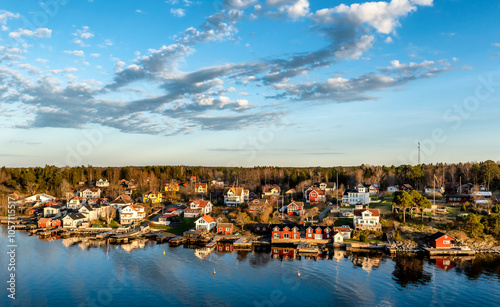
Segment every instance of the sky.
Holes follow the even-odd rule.
[[[173,0],[161,1],[49,0],[45,2],[0,0],[0,164],[8,167],[85,165],[104,166],[149,165],[261,166],[328,166],[369,164],[382,165],[499,160],[500,68],[500,2],[455,0],[330,1],[296,0],[235,0],[209,1]]]

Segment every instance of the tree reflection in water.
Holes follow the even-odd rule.
[[[432,274],[424,271],[424,262],[422,259],[415,257],[400,257],[392,258],[395,263],[394,270],[392,274],[395,282],[402,287],[426,285],[431,281]]]

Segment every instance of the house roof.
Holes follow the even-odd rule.
[[[262,187],[262,191],[264,192],[268,192],[272,190],[273,189],[277,189],[279,191],[281,190],[279,186],[277,185],[263,185]]]
[[[207,223],[211,223],[216,221],[210,216],[206,215],[204,216],[202,216],[201,219],[204,219]]]
[[[451,239],[456,240],[456,239],[445,233],[441,232],[436,232],[436,233],[430,236],[429,239],[429,240],[433,241],[438,239],[446,235],[451,238]]]
[[[66,216],[74,220],[85,219],[87,218],[82,214],[80,213],[72,213],[74,214],[70,214]]]
[[[42,223],[50,222],[52,219],[50,218],[40,218],[38,221],[39,224]]]
[[[220,223],[216,225],[218,226],[216,227],[221,228],[232,228],[234,227],[233,223]]]
[[[380,212],[379,209],[354,209],[354,216],[362,216],[362,213],[368,210],[369,211],[372,213],[372,216],[380,216]]]
[[[345,231],[351,231],[350,227],[334,227],[334,230],[337,231],[342,231],[340,232]]]
[[[196,183],[195,186],[195,188],[199,188],[201,186],[203,188],[207,188],[207,183]]]
[[[207,206],[210,201],[206,200],[195,200],[190,202],[193,202],[199,206],[197,207],[202,207],[202,208]]]

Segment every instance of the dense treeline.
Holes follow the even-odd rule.
[[[339,185],[346,187],[352,187],[360,182],[373,183],[379,184],[383,188],[392,185],[408,183],[419,189],[425,186],[432,186],[434,179],[438,179],[435,185],[440,186],[447,182],[460,182],[487,186],[492,190],[500,189],[500,168],[497,162],[489,160],[479,163],[435,164],[388,166],[377,166],[363,165],[356,167],[333,167],[329,168],[319,167],[302,168],[286,167],[264,167],[242,168],[189,166],[100,167],[86,166],[61,168],[53,166],[26,168],[8,168],[4,167],[0,169],[0,190],[1,194],[9,193],[15,190],[22,193],[31,194],[43,192],[61,197],[66,189],[75,188],[80,181],[89,183],[100,178],[108,179],[111,183],[110,190],[118,186],[119,180],[123,178],[136,181],[140,189],[160,189],[163,183],[171,179],[178,179],[182,182],[186,181],[190,176],[196,176],[202,181],[208,182],[215,179],[220,179],[230,184],[236,183],[244,185],[251,189],[258,190],[261,184],[270,183],[280,184],[285,188],[301,187],[319,181],[335,182],[338,174]]]

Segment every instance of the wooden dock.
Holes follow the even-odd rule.
[[[476,251],[475,250],[467,249],[451,249],[431,248],[425,248],[425,250],[428,254],[430,256],[453,256],[451,255],[458,256],[462,256],[475,255]]]
[[[298,250],[299,254],[308,254],[312,253],[317,254],[320,252],[320,247],[319,249],[318,245],[310,243],[306,243],[300,242],[297,247],[297,252]]]
[[[243,250],[251,250],[252,248],[252,243],[250,239],[248,238],[243,237],[241,238],[240,238],[236,241],[233,244],[234,249]]]
[[[65,229],[61,227],[57,227],[59,228],[50,229],[38,232],[38,235],[43,236],[50,236],[57,233],[65,231],[63,230]]]

